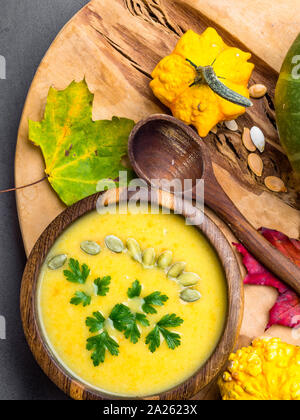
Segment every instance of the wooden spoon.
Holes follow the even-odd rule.
[[[209,151],[205,144],[193,129],[171,116],[158,114],[138,123],[133,130],[129,139],[129,157],[133,168],[139,177],[156,187],[160,187],[158,180],[166,179],[170,181],[178,178],[182,184],[184,180],[189,179],[193,180],[193,199],[196,199],[196,182],[200,179],[204,180],[205,188],[204,200],[206,205],[212,209],[217,215],[227,223],[237,237],[258,260],[267,268],[283,281],[293,288],[300,295],[300,269],[289,259],[282,254],[261,235],[256,230],[245,218],[226,194],[215,177]]]

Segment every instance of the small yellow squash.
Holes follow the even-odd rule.
[[[216,124],[222,121],[235,119],[245,112],[245,107],[253,105],[249,99],[248,83],[254,68],[254,64],[247,62],[251,58],[251,54],[226,45],[214,28],[208,28],[201,36],[191,30],[187,31],[178,42],[172,54],[164,58],[157,66],[152,74],[153,79],[150,84],[153,91],[163,104],[170,108],[174,116],[188,124],[196,127],[200,136],[205,137]]]
[[[295,346],[284,343],[279,338],[260,338],[253,341],[252,346],[238,350],[236,354],[232,354],[229,359],[229,366],[227,370],[219,380],[219,386],[223,400],[300,400],[300,347]]]

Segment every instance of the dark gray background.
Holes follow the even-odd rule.
[[[0,80],[0,190],[14,186],[14,156],[18,125],[26,96],[35,72],[43,56],[61,27],[83,6],[89,1],[86,0],[0,0],[0,54],[6,58],[6,80]],[[26,261],[17,219],[16,206],[14,193],[0,194],[0,315],[6,317],[6,340],[0,340],[0,400],[8,399],[12,400],[67,399],[48,379],[36,364],[27,346],[22,330],[19,311],[19,293],[22,274]]]

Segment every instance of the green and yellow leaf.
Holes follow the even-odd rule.
[[[35,145],[40,147],[44,157],[48,179],[53,188],[66,205],[70,205],[84,198],[97,192],[97,183],[104,179],[117,179],[120,171],[126,170],[120,161],[127,152],[128,137],[134,125],[134,121],[124,118],[114,117],[110,120],[92,121],[92,115],[93,95],[89,90],[85,80],[78,83],[73,82],[64,90],[59,91],[53,88],[49,90],[44,118],[41,122],[29,121],[29,138]],[[134,172],[130,171],[128,179],[132,178]]]

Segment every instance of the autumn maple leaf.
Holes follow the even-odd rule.
[[[117,179],[120,171],[126,170],[121,162],[123,156],[127,154],[128,137],[134,125],[134,121],[124,118],[114,117],[110,120],[92,121],[92,107],[94,95],[90,92],[85,80],[78,83],[73,82],[64,90],[58,90],[50,88],[48,95],[44,118],[41,122],[34,122],[29,120],[29,139],[37,146],[41,148],[44,158],[46,167],[45,171],[49,181],[55,191],[66,205],[70,205],[84,198],[97,192],[98,182],[104,179]],[[129,179],[134,175],[132,170]]]

